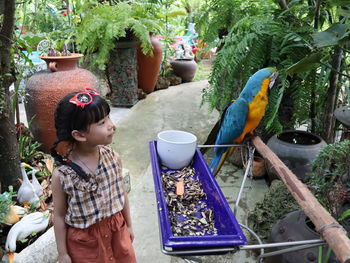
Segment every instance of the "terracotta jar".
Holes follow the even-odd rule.
[[[178,76],[181,77],[183,83],[184,82],[191,82],[193,79],[195,75],[197,67],[197,63],[192,59],[175,59],[177,60],[172,60],[170,63],[173,70],[173,73]]]
[[[254,156],[252,164],[252,177],[255,179],[260,179],[264,177],[266,173],[265,162],[264,158],[263,158],[259,156]],[[247,162],[244,163],[242,159],[242,154],[240,150],[243,150],[245,153],[246,155],[246,148],[240,147],[242,149],[237,149],[233,152],[237,154],[235,155],[237,156],[231,157],[230,161],[235,165],[239,167],[244,167],[244,171],[247,167]]]
[[[254,179],[259,179],[264,177],[266,173],[265,164],[265,162],[263,158],[258,156],[254,156],[254,158],[252,168],[252,174]]]
[[[137,50],[138,74],[138,87],[142,89],[145,93],[149,93],[153,92],[157,81],[158,75],[160,71],[160,67],[162,59],[162,47],[160,41],[155,37],[154,37],[152,32],[150,32],[150,38],[151,44],[153,48],[153,56],[148,56],[142,53],[140,45],[138,45]]]
[[[42,143],[41,149],[46,152],[49,152],[56,137],[56,130],[54,126],[54,113],[57,103],[66,95],[72,92],[84,90],[86,88],[98,89],[98,82],[95,76],[89,71],[77,67],[77,62],[84,55],[80,54],[72,53],[71,56],[52,57],[44,55],[39,58],[45,60],[49,69],[38,72],[28,79],[26,86],[26,93],[25,108],[28,121],[32,120],[31,124],[29,128],[33,135],[35,140]]]

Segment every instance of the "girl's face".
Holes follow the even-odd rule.
[[[90,144],[101,145],[106,145],[111,143],[113,138],[114,132],[115,134],[114,126],[108,115],[99,121],[99,122],[91,124],[88,129],[88,130],[85,134],[85,136],[87,140]]]

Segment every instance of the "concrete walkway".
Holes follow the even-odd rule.
[[[202,90],[206,87],[208,81],[199,81],[175,86],[149,94],[146,99],[139,102],[128,112],[126,117],[121,119],[117,124],[117,131],[114,139],[113,148],[120,153],[124,167],[129,169],[131,174],[131,190],[129,194],[135,237],[134,246],[139,263],[166,263],[185,262],[183,259],[162,254],[160,247],[158,221],[152,173],[149,155],[148,142],[156,139],[158,132],[169,129],[176,129],[191,132],[197,136],[199,144],[203,143],[219,116],[218,112],[209,113],[207,105],[200,107]],[[237,218],[240,223],[246,224],[247,214],[249,210],[253,209],[256,201],[261,200],[267,188],[264,180],[248,180],[240,205]],[[243,175],[242,171],[230,164],[226,164],[218,176],[217,180],[229,203],[233,207]],[[247,252],[242,251],[234,254],[227,254],[223,256],[214,256],[196,257],[203,262],[235,262],[239,263],[250,262],[255,262],[254,258],[250,258]]]

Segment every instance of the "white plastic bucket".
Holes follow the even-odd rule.
[[[194,135],[188,132],[177,130],[166,130],[158,133],[157,138],[157,151],[161,161],[163,165],[171,169],[181,169],[186,166],[189,165],[195,153],[197,142],[197,137]]]

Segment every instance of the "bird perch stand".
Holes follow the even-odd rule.
[[[263,142],[259,137],[254,137],[250,140],[252,144],[270,166],[275,173],[280,178],[306,215],[311,219],[317,230],[333,251],[339,260],[343,263],[350,263],[350,240],[347,236],[347,232],[345,230],[329,213],[318,201],[310,191],[270,149]]]

